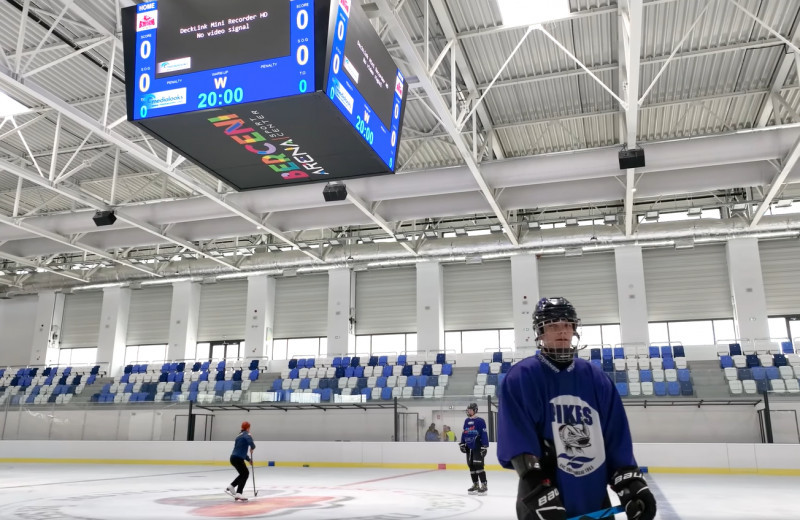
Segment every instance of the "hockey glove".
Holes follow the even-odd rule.
[[[612,480],[611,489],[616,492],[620,499],[621,503],[625,510],[628,520],[653,520],[656,513],[656,502],[654,497],[649,489],[641,471],[638,468],[632,467],[618,469]]]
[[[522,454],[512,459],[512,464],[520,478],[516,508],[518,520],[567,520],[566,510],[563,505],[558,488],[552,486],[550,481],[542,470],[538,458],[530,454]]]
[[[480,454],[482,459],[485,459],[487,452],[487,448],[485,447],[481,447],[480,450]]]
[[[558,489],[550,485],[548,481],[544,481],[529,493],[523,497],[519,498],[516,505],[517,517],[520,520],[567,520],[566,512],[560,497],[560,493]]]
[[[459,445],[461,453],[467,453],[467,448],[465,444],[464,443],[460,443]]]

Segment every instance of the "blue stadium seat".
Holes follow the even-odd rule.
[[[785,355],[783,354],[775,354],[773,357],[773,363],[775,367],[786,366],[788,365],[787,360]]]
[[[737,379],[741,381],[752,379],[753,379],[751,369],[745,368],[738,368],[737,371]]]
[[[594,348],[590,349],[590,359],[595,360],[600,360],[601,358],[601,349],[597,348]]]
[[[766,377],[771,380],[777,379],[781,378],[778,367],[773,366],[771,367],[766,367]]]
[[[403,354],[402,355],[398,355],[397,364],[400,365],[406,365],[407,363],[407,355]]]
[[[334,357],[334,358],[331,365],[332,367],[336,368],[340,367],[342,362],[342,358],[338,356],[336,357]]]
[[[649,349],[649,357],[652,358],[659,358],[661,354],[660,353],[660,348],[657,346],[650,346]]]
[[[201,366],[200,370],[203,371],[209,371],[210,369],[210,361],[206,361],[202,363]]]
[[[368,378],[364,377],[358,377],[357,380],[357,387],[359,388],[363,388],[367,387],[368,382]]]
[[[769,385],[768,380],[764,379],[760,380],[756,380],[756,387],[758,392],[761,393],[767,392],[769,389]]]
[[[348,356],[343,356],[341,359],[341,366],[344,367],[350,366],[351,362],[351,358]]]
[[[412,371],[412,366],[410,365],[404,365],[402,371],[402,375],[405,376],[411,376],[413,372]],[[444,372],[444,367],[443,369],[443,374]]]
[[[505,379],[506,374],[505,373],[502,373],[498,374],[498,387],[502,384],[504,377]]]
[[[785,341],[781,343],[781,349],[783,354],[790,354],[794,353],[794,350],[793,345],[791,341]]]
[[[442,367],[442,374],[445,375],[451,376],[452,374],[452,364],[450,363],[444,363]]]
[[[445,353],[437,353],[435,363],[438,364],[444,364],[446,361],[446,357]],[[501,361],[502,359],[502,354],[501,356]]]
[[[614,359],[623,359],[625,358],[624,349],[623,347],[614,347],[613,351],[613,355]]]
[[[488,374],[489,372],[489,363],[485,362],[481,362],[479,366],[478,374]]]
[[[331,390],[330,388],[326,388],[321,390],[321,401],[324,402],[329,402],[331,399]]]
[[[677,377],[679,382],[686,382],[690,381],[690,374],[689,369],[678,369],[677,372]]]
[[[643,382],[653,382],[653,379],[652,370],[640,370],[640,381]]]
[[[376,379],[376,386],[382,388],[386,387],[387,382],[387,378],[383,376],[381,376]]]
[[[381,375],[385,377],[387,377],[391,376],[393,372],[393,368],[392,366],[387,364],[388,365],[383,365]],[[411,370],[411,366],[407,367]]]
[[[360,365],[360,358],[359,356],[355,356],[351,358],[350,366],[355,367],[356,367]]]
[[[336,378],[345,377],[346,369],[344,366],[340,366],[335,368],[335,376]]]
[[[489,385],[497,385],[498,377],[497,379],[497,374],[489,374],[487,377],[486,384]]]
[[[654,394],[657,396],[665,396],[667,392],[666,386],[666,382],[661,381],[661,382],[653,382]]]
[[[378,359],[378,365],[380,366],[384,366],[388,364],[388,356],[386,355],[380,355]]]
[[[300,369],[301,368],[307,368],[306,363],[306,359],[304,358],[299,358],[298,360],[297,358],[296,368]]]
[[[129,364],[124,367],[124,374],[128,374],[132,373],[133,367],[131,364]]]
[[[502,352],[496,352],[492,353],[492,362],[497,362],[502,363]],[[437,362],[438,364],[438,359]]]
[[[757,381],[766,379],[766,372],[764,368],[758,366],[751,368],[752,376],[752,378]]]
[[[413,387],[417,386],[417,376],[412,375],[407,377],[407,381],[406,386]]]
[[[602,348],[601,351],[602,360],[605,362],[607,360],[613,360],[613,352],[611,348]]]
[[[355,371],[354,367],[350,366],[349,366],[345,368],[345,377],[349,377],[348,378],[356,376],[355,375]]]
[[[290,371],[289,378],[291,379],[295,379],[299,378],[299,369],[295,368],[291,370]]]
[[[511,362],[504,362],[501,364],[501,368],[500,372],[503,374],[507,373],[511,367]]]
[[[624,382],[617,382],[616,385],[617,390],[621,397],[629,396],[628,395],[628,384]]]
[[[381,391],[381,399],[384,400],[390,400],[392,397],[392,388],[388,387],[384,387]]]
[[[364,376],[364,367],[359,365],[355,367],[354,372],[354,376],[358,378],[360,378]]]
[[[667,358],[663,358],[663,369],[675,369],[676,365],[673,357],[665,357]]]
[[[693,386],[691,382],[689,381],[681,381],[680,383],[679,381],[680,387],[681,395],[686,396],[692,396],[693,394]]]
[[[281,378],[278,378],[273,381],[272,388],[272,390],[275,391],[281,390],[283,381]]]
[[[307,358],[306,361],[306,368],[311,368],[315,367],[315,358],[311,357],[313,358]]]
[[[365,395],[367,400],[371,400],[372,389],[370,388],[362,388],[360,392],[361,395]]]
[[[248,367],[248,370],[257,370],[259,365],[259,360],[257,359],[252,359]]]
[[[749,368],[755,367],[759,367],[760,366],[760,362],[756,354],[748,354],[746,357],[746,366]]]
[[[422,368],[421,373],[423,375],[428,376],[432,375],[432,365],[425,363]]]
[[[95,382],[97,375],[95,374],[91,374],[87,380],[87,385],[91,385]]]
[[[201,365],[202,364],[198,361],[194,363],[191,370],[192,372],[196,372],[200,371]]]
[[[325,389],[329,387],[329,380],[326,378],[322,378],[319,380],[318,387],[320,389]]]
[[[734,365],[732,358],[730,355],[721,355],[720,358],[720,367],[724,369],[724,368],[733,367]]]
[[[623,371],[618,371],[614,372],[614,381],[618,383],[622,382],[627,383],[627,372]]]
[[[423,397],[423,387],[415,386],[412,391],[412,397]]]
[[[299,388],[302,389],[306,389],[310,388],[310,379],[308,378],[304,378],[300,380]]]
[[[661,357],[672,357],[673,355],[672,347],[670,346],[662,346],[661,349]]]
[[[438,386],[439,382],[439,376],[433,375],[428,377],[427,382],[427,386],[434,386],[432,387]],[[498,376],[498,382],[499,380],[499,374],[495,376]]]
[[[679,345],[673,347],[674,357],[685,357],[685,351],[683,346]]]
[[[427,382],[428,376],[426,375],[419,375],[421,376],[417,376],[417,379],[416,386],[423,387],[427,386]]]
[[[671,382],[667,382],[667,391],[668,395],[673,396],[679,396],[681,392],[680,386],[679,382],[675,381],[669,381]]]
[[[368,363],[368,366],[372,366],[373,367],[378,365],[378,356],[370,356]]]
[[[224,370],[218,370],[215,376],[215,381],[224,381],[225,377],[224,378],[225,374]]]
[[[611,372],[614,370],[613,359],[603,359],[602,362],[602,367],[605,372]]]
[[[729,352],[731,356],[738,355],[742,355],[741,345],[738,343],[733,343],[729,344]]]

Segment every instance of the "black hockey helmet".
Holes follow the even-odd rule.
[[[473,410],[474,411],[474,415],[477,415],[478,411],[478,404],[473,402],[468,405],[465,412],[467,412],[467,415],[469,415],[468,412],[469,410]]]
[[[539,300],[534,311],[533,322],[537,342],[542,350],[542,354],[554,361],[563,362],[570,362],[577,351],[577,343],[579,336],[577,329],[580,324],[575,308],[568,300],[562,297],[554,297],[552,298],[543,298]],[[544,333],[545,325],[562,321],[569,322],[573,327],[573,339],[569,348],[556,348],[542,344],[541,337]]]

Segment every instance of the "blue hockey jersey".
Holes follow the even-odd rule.
[[[481,447],[488,447],[489,443],[487,429],[485,421],[481,417],[472,416],[474,417],[469,417],[465,420],[461,438],[461,442],[471,449],[478,449]]]
[[[516,456],[527,452],[542,459],[542,448],[545,438],[554,446],[557,468],[555,477],[568,518],[601,509],[607,496],[607,485],[616,470],[626,466],[636,466],[627,418],[616,387],[600,368],[584,360],[578,359],[561,371],[540,354],[526,359],[511,367],[500,387],[498,415],[498,459],[503,467],[512,469],[511,460]]]

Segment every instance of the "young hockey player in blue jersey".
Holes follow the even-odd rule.
[[[465,421],[460,442],[460,448],[462,452],[466,454],[467,462],[473,484],[468,490],[468,494],[474,494],[485,495],[488,489],[487,485],[486,474],[484,468],[484,461],[489,443],[485,420],[476,416],[478,412],[478,407],[476,403],[471,403],[466,410],[467,418]]]
[[[537,304],[532,320],[540,353],[513,365],[500,386],[498,420],[498,459],[504,467],[516,470],[519,477],[516,511],[519,520],[560,520],[610,507],[607,485],[618,495],[629,520],[652,520],[656,512],[656,502],[634,458],[628,422],[617,388],[598,366],[576,357],[579,321],[574,307],[564,298],[543,298]]]

